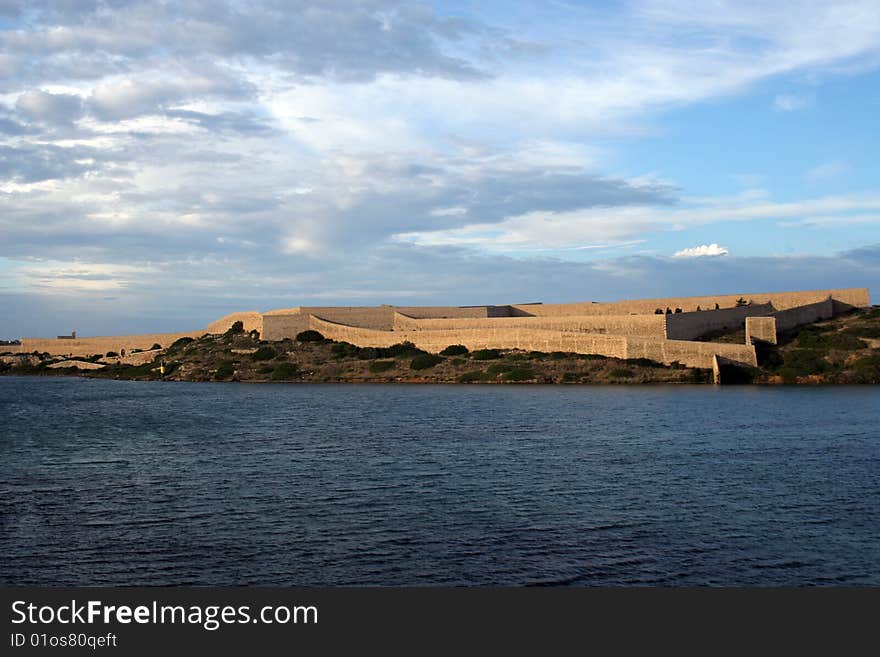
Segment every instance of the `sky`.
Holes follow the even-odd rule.
[[[779,2],[710,0],[402,2],[392,0],[248,1],[0,0],[0,340],[77,332],[86,335],[195,330],[230,312],[308,305],[461,305],[575,301],[865,286],[880,303],[880,181],[876,156],[880,138],[880,7],[876,0]]]

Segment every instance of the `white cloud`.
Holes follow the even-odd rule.
[[[775,96],[772,105],[773,109],[777,111],[788,112],[804,109],[812,104],[812,100],[806,97],[789,94],[782,94]]]
[[[722,256],[728,254],[728,249],[720,246],[713,242],[712,244],[686,248],[676,252],[673,257],[679,258],[712,257]]]

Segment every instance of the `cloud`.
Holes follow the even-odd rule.
[[[674,253],[673,257],[680,258],[717,257],[728,254],[728,249],[720,246],[713,242],[712,244],[686,248],[678,251]]]
[[[790,112],[806,108],[812,104],[812,100],[806,97],[789,94],[779,94],[774,97],[772,105],[774,110],[784,112]]]
[[[73,122],[81,116],[83,109],[82,99],[78,95],[60,93],[56,94],[50,93],[40,90],[31,90],[20,95],[16,101],[16,108],[21,115],[31,120],[55,124],[65,124]]]

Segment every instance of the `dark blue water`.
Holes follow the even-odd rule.
[[[264,385],[121,382],[79,379],[0,378],[0,582],[7,584],[131,585],[135,584],[404,585],[564,584],[569,585],[880,585],[880,391],[877,387],[775,388],[331,385]]]

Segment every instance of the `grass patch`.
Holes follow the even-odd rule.
[[[380,373],[388,371],[396,365],[396,361],[392,360],[378,360],[373,362],[369,366],[369,371],[373,373]]]

